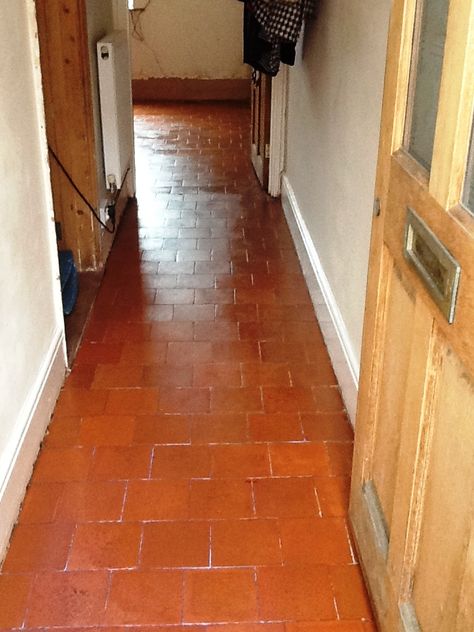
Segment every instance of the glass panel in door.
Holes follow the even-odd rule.
[[[420,0],[417,10],[417,22],[415,30],[415,40],[413,50],[411,84],[409,94],[409,102],[405,144],[410,154],[426,169],[430,172],[432,159],[442,70],[448,18],[449,0]]]

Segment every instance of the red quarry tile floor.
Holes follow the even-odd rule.
[[[0,629],[127,629],[122,626],[209,632],[372,632],[376,629],[348,532],[347,507],[352,446],[352,434],[281,207],[260,191],[249,162],[249,111],[240,105],[167,105],[140,105],[136,111],[138,207],[131,207],[124,216],[76,362],[61,394],[0,574]]]

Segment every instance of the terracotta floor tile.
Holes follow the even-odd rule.
[[[189,517],[189,482],[184,480],[142,480],[140,481],[131,481],[128,486],[124,509],[124,520],[131,521],[172,520],[181,520]]]
[[[246,480],[228,480],[214,479],[212,480],[197,480],[191,481],[190,504],[190,516],[195,519],[245,518],[252,517],[253,513],[253,508],[251,482]]]
[[[194,290],[190,289],[158,289],[156,295],[156,303],[159,304],[185,305],[189,305],[193,304],[194,300]]]
[[[254,322],[257,318],[257,305],[244,304],[242,305],[218,305],[216,309],[216,321],[222,320],[241,323],[246,322]]]
[[[128,366],[132,366],[136,365],[141,366],[160,363],[165,361],[166,357],[167,346],[165,342],[153,340],[152,341],[138,342],[125,342],[123,346],[123,350],[120,361]]]
[[[315,410],[316,406],[313,398],[311,389],[300,387],[275,387],[265,386],[262,388],[264,408],[266,413],[297,412],[307,412]]]
[[[135,306],[130,309],[127,317],[131,322],[142,323],[148,323],[170,321],[173,319],[174,308],[173,305],[146,305],[144,306]]]
[[[214,342],[219,341],[235,341],[239,339],[238,323],[222,321],[210,322],[199,322],[195,323],[194,334],[194,339],[198,341],[210,341]]]
[[[272,479],[258,479],[253,482],[256,508],[256,515],[260,517],[309,517],[317,515],[317,504],[312,479],[308,478],[274,478]]]
[[[214,305],[175,305],[173,319],[176,321],[214,321],[215,317],[215,309]]]
[[[352,442],[354,438],[354,434],[351,426],[346,416],[342,413],[316,413],[312,414],[301,414],[302,421],[305,438],[311,441],[333,441]]]
[[[242,378],[244,386],[253,386],[257,385],[266,386],[291,386],[290,377],[288,365],[281,363],[269,363],[255,362],[253,363],[246,363],[242,365]]]
[[[81,388],[71,388],[67,386],[62,390],[54,412],[58,415],[70,415],[74,416],[93,415],[101,415],[104,411],[108,394],[108,390],[98,389],[92,390]]]
[[[42,570],[61,570],[65,568],[73,533],[73,526],[68,524],[19,524],[14,529],[7,554],[3,564],[2,570],[9,573],[26,572],[34,572]]]
[[[324,443],[284,443],[270,446],[270,455],[272,470],[272,474],[276,476],[329,476],[330,471],[328,455]]]
[[[63,492],[64,487],[64,483],[33,483],[29,485],[19,516],[19,522],[23,524],[27,524],[52,522],[56,513],[56,509]]]
[[[356,565],[350,566],[336,566],[330,569],[331,579],[333,584],[338,611],[341,619],[372,618],[371,608],[362,576],[360,567]]]
[[[266,362],[292,363],[297,364],[305,362],[305,347],[304,343],[292,342],[294,343],[284,343],[273,341],[263,341],[261,344],[262,359]]]
[[[214,387],[211,392],[211,412],[256,412],[262,410],[262,399],[260,389],[252,387],[235,388],[219,387]]]
[[[341,412],[344,410],[344,406],[338,387],[330,386],[315,386],[313,389],[313,394],[316,406],[314,409],[319,412],[329,412],[327,413]]]
[[[49,426],[43,442],[43,445],[50,448],[63,448],[75,446],[79,444],[79,434],[81,417],[73,416],[54,416]]]
[[[0,577],[0,629],[4,629],[21,628],[25,617],[28,596],[31,590],[32,580],[32,575],[8,575],[2,574]]]
[[[270,464],[268,450],[266,445],[258,445],[243,444],[239,445],[226,445],[214,446],[211,448],[212,462],[212,476],[218,478],[227,478],[264,477],[270,475]]]
[[[194,415],[192,419],[191,434],[191,439],[192,443],[199,444],[231,443],[237,443],[246,442],[248,438],[247,431],[247,420],[245,414],[235,413],[218,413],[220,414]]]
[[[265,321],[261,322],[255,321],[250,321],[248,322],[239,322],[239,333],[242,340],[274,341],[283,341],[283,323],[276,321]]]
[[[152,453],[152,448],[147,446],[98,446],[95,451],[89,476],[90,480],[99,480],[108,481],[147,478],[151,469]]]
[[[241,372],[239,363],[220,362],[205,364],[199,364],[194,366],[193,375],[193,380],[194,386],[199,387],[224,386],[233,387],[241,387]]]
[[[351,443],[346,443],[326,442],[326,446],[329,456],[331,474],[337,476],[351,476],[352,467],[353,447]]]
[[[160,391],[160,397],[159,410],[164,413],[205,413],[210,411],[210,392],[208,388],[181,388],[163,387]]]
[[[81,388],[88,389],[90,388],[94,378],[94,374],[96,367],[95,365],[86,365],[88,364],[79,365],[75,364],[68,378],[68,386],[75,388]]]
[[[79,440],[81,445],[88,446],[126,446],[131,444],[135,430],[136,422],[135,417],[129,416],[105,415],[103,416],[87,417],[83,418],[80,425]]]
[[[234,289],[223,288],[217,289],[211,288],[213,289],[197,289],[195,292],[195,304],[233,304],[234,302]]]
[[[255,621],[257,617],[257,602],[253,570],[212,570],[210,571],[185,571],[184,606],[183,620],[187,623]]]
[[[176,283],[176,287],[180,288],[191,289],[198,289],[213,288],[215,283],[213,274],[182,274],[179,275]],[[207,229],[187,229],[190,230],[205,230]]]
[[[337,380],[331,365],[329,359],[323,358],[317,362],[309,363],[300,363],[290,364],[290,371],[292,383],[295,386],[311,387],[317,385],[337,385]]]
[[[156,478],[181,478],[185,479],[198,478],[208,478],[211,473],[211,454],[208,446],[182,445],[177,446],[155,446],[154,453],[151,477]]]
[[[323,566],[303,566],[298,568],[286,567],[264,567],[257,570],[257,580],[259,604],[259,614],[262,620],[312,620],[336,619],[336,615],[333,601],[333,597],[328,570]]]
[[[191,262],[160,262],[158,269],[159,274],[179,274],[177,275],[186,274],[192,274],[194,271],[194,264]]]
[[[140,524],[107,523],[92,523],[90,524],[79,524],[76,529],[71,550],[68,561],[68,570],[86,570],[128,568],[137,566],[142,529]]]
[[[211,362],[213,358],[212,342],[204,341],[202,342],[169,342],[166,360],[170,367],[180,367]]]
[[[111,585],[104,622],[109,625],[141,625],[174,624],[179,623],[181,619],[183,582],[182,573],[178,571],[151,570],[136,572],[120,571],[113,573]]]
[[[207,632],[284,632],[284,624],[280,623],[232,623],[226,624],[210,625],[206,626]]]
[[[267,441],[271,442],[280,441],[303,441],[303,430],[300,417],[297,413],[280,414],[259,414],[249,415],[249,435],[251,440],[256,441]]]
[[[361,621],[356,621],[335,621],[313,622],[307,622],[287,623],[286,628],[287,632],[368,632],[368,630]],[[373,628],[373,632],[375,632],[375,628]]]
[[[280,538],[277,520],[252,519],[248,520],[232,520],[216,521],[212,523],[212,566],[252,566],[281,564]]]
[[[151,445],[170,444],[187,444],[191,442],[191,429],[192,415],[168,414],[145,416],[138,417],[133,440],[135,444],[147,444]]]
[[[115,520],[120,519],[125,491],[125,483],[118,481],[89,481],[87,482],[72,482],[66,484],[56,512],[56,520],[68,522]]]
[[[318,518],[292,519],[280,519],[280,526],[282,549],[284,562],[291,565],[318,564],[330,565],[339,564],[352,564],[352,558],[347,529],[345,521],[341,518]]]
[[[316,491],[320,507],[324,516],[343,516],[347,515],[349,503],[350,487],[350,481],[348,477],[319,477],[315,479]]]
[[[219,341],[212,344],[214,357],[220,361],[235,362],[246,362],[259,361],[260,357],[259,348],[257,343],[252,341]]]
[[[41,450],[33,472],[33,480],[36,482],[52,482],[76,481],[86,480],[91,463],[92,451],[90,447],[73,447],[71,448],[46,448]]]
[[[152,414],[157,412],[159,395],[157,389],[151,389],[141,388],[139,389],[116,389],[109,391],[109,394],[106,407],[106,413],[109,415],[131,415]]]
[[[130,342],[140,342],[150,340],[150,335],[151,325],[148,323],[135,323],[111,322],[106,325],[104,338],[104,342],[113,343],[121,343],[125,341]]]
[[[104,572],[58,572],[54,573],[44,573],[36,575],[32,593],[30,598],[26,622],[27,627],[80,626],[96,626],[101,622],[105,608],[108,586],[108,574]]]
[[[77,354],[75,362],[80,365],[83,364],[95,364],[115,363],[120,360],[122,349],[122,345],[119,343],[112,343],[90,342],[84,341]]]
[[[294,323],[315,323],[315,314],[312,306],[306,305],[295,306],[273,305],[261,305],[259,309],[259,320],[264,321],[284,321]],[[302,359],[298,356],[297,361]]]
[[[195,272],[198,274],[229,274],[231,267],[229,262],[225,261],[221,262],[217,261],[197,261],[195,265]]]
[[[202,521],[195,521],[177,522],[171,522],[149,523],[144,525],[144,531],[141,555],[141,567],[209,567],[210,551],[210,523]]]
[[[178,322],[172,321],[170,322],[159,322],[151,324],[151,333],[150,335],[152,340],[163,341],[190,341],[193,339],[194,331],[194,326],[192,322]]]
[[[162,364],[163,365],[151,365],[143,367],[142,385],[146,387],[163,387],[167,386],[178,387],[191,387],[193,384],[193,369],[192,365],[179,367]]]
[[[143,366],[134,366],[119,364],[101,364],[96,367],[94,377],[92,384],[92,388],[116,388],[137,387],[142,385]]]

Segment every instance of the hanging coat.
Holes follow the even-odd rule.
[[[315,8],[316,0],[240,0],[245,2],[244,21],[244,62],[250,65],[255,69],[275,77],[278,72],[281,62],[290,65],[294,65],[296,44],[301,31],[304,19],[312,14]]]

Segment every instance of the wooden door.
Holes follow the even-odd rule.
[[[270,143],[271,111],[271,89],[272,81],[271,77],[255,70],[252,77],[251,90],[251,157],[253,166],[257,176],[264,190],[268,191],[269,175]]]
[[[46,122],[46,130],[50,152],[50,163],[55,219],[61,226],[59,247],[72,250],[76,264],[81,271],[97,269],[102,263],[101,229],[84,202],[74,189],[64,171],[68,173],[85,198],[97,209],[99,205],[99,192],[97,178],[96,155],[97,151],[94,124],[93,102],[87,29],[86,0],[36,0],[36,6]],[[58,157],[61,162],[62,168],[54,157]]]
[[[391,18],[381,136],[372,239],[350,513],[351,522],[381,629],[385,632],[473,632],[474,626],[474,152],[472,138],[474,89],[474,0],[394,0]]]

